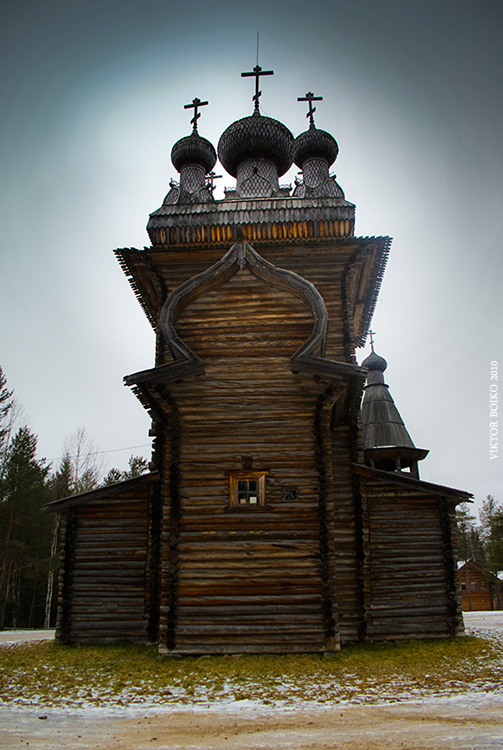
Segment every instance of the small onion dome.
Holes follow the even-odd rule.
[[[254,115],[241,119],[231,124],[221,136],[218,145],[218,153],[221,164],[230,175],[236,177],[239,164],[250,158],[263,158],[274,162],[278,169],[278,176],[285,174],[291,166],[293,159],[293,149],[294,137],[288,128],[277,120],[255,113]]]
[[[362,362],[361,366],[366,368],[370,371],[371,370],[376,370],[382,372],[386,371],[387,365],[386,360],[382,357],[373,352]]]
[[[301,169],[305,160],[309,158],[322,158],[326,160],[329,166],[336,160],[339,150],[336,140],[326,131],[311,127],[310,129],[302,133],[295,139],[294,146],[293,159],[296,165]]]
[[[193,132],[190,136],[186,136],[175,143],[171,152],[171,160],[176,170],[180,172],[184,165],[197,163],[203,165],[207,174],[212,170],[216,162],[216,153],[212,144],[206,139],[201,137],[197,132]]]

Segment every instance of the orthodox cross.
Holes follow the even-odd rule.
[[[197,121],[202,114],[198,112],[198,108],[202,106],[208,105],[210,103],[207,101],[202,101],[197,97],[193,99],[191,104],[184,105],[184,109],[188,109],[193,108],[194,110],[194,116],[189,123],[193,124],[193,132],[197,133]]]
[[[309,101],[309,110],[306,116],[310,121],[310,129],[315,127],[314,119],[313,115],[317,108],[312,106],[312,101],[319,101],[323,100],[323,97],[318,97],[314,96],[313,92],[307,92],[305,97],[298,97],[297,101]]]
[[[214,181],[215,179],[222,178],[222,175],[217,175],[214,171],[210,171],[207,175],[206,178],[208,181],[206,185],[207,188],[213,193],[214,187],[215,189]]]
[[[376,333],[369,329],[370,343],[372,353],[374,353],[374,342],[373,337],[375,334]]]
[[[251,72],[245,72],[241,73],[241,77],[248,77],[255,76],[255,95],[251,98],[255,103],[254,108],[254,112],[259,113],[259,98],[262,93],[259,89],[259,80],[260,76],[269,75],[273,75],[275,71],[263,71],[261,67],[257,64]]]

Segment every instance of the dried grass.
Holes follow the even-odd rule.
[[[372,703],[455,694],[469,691],[490,692],[503,687],[503,648],[497,642],[469,636],[452,640],[347,645],[341,652],[328,659],[319,654],[259,655],[186,657],[181,659],[159,658],[154,648],[143,646],[63,646],[53,643],[40,642],[0,647],[0,705],[26,705],[50,707],[126,706],[149,707],[211,704],[247,700],[268,704],[294,705],[299,702]]]

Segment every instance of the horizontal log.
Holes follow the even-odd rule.
[[[311,610],[320,608],[322,603],[321,594],[299,596],[294,594],[269,596],[265,595],[244,596],[237,592],[232,596],[217,596],[212,593],[208,595],[201,595],[197,597],[192,597],[185,595],[182,589],[178,597],[178,607],[192,608],[217,609],[233,611],[243,606],[257,609],[266,608],[287,607],[296,610],[305,607]]]
[[[96,590],[121,590],[125,588],[144,586],[144,579],[143,575],[126,575],[126,571],[108,571],[102,575],[99,575],[94,572],[87,572],[83,569],[82,571],[75,571],[72,585],[74,590],[78,590],[80,585],[91,584],[95,586]]]
[[[105,643],[109,641],[120,641],[130,639],[142,641],[146,640],[147,633],[146,626],[142,627],[134,627],[122,626],[117,630],[112,628],[107,624],[89,622],[87,623],[79,623],[79,627],[72,627],[70,631],[70,639],[84,642],[88,639],[93,638],[98,643]]]
[[[367,625],[367,639],[378,638],[397,639],[401,635],[407,635],[408,638],[412,639],[433,637],[435,634],[442,633],[449,636],[449,629],[446,621],[442,622],[411,622],[400,624],[391,625],[387,623],[374,625]]]
[[[319,638],[316,639],[306,639],[299,641],[292,642],[281,639],[275,642],[269,642],[265,644],[261,644],[256,642],[252,645],[235,642],[229,643],[224,642],[215,644],[208,643],[207,640],[187,642],[185,640],[178,643],[173,653],[187,656],[205,654],[249,654],[272,653],[278,654],[289,653],[324,652],[324,641]]]
[[[86,587],[80,585],[74,592],[80,594],[72,601],[72,607],[90,608],[95,607],[99,609],[105,607],[131,607],[135,608],[139,606],[143,607],[145,598],[145,594],[143,587],[131,589],[129,587],[118,592],[113,592],[90,586]]]
[[[258,636],[263,639],[268,633],[287,636],[290,635],[298,639],[310,636],[317,637],[324,628],[320,618],[318,625],[309,623],[303,624],[302,627],[298,624],[284,622],[278,623],[276,620],[259,622],[249,622],[242,624],[221,623],[215,624],[207,624],[199,623],[190,625],[179,622],[176,629],[177,637],[181,639],[183,636],[188,635],[216,634],[221,638],[232,634],[243,635],[247,638]]]
[[[178,607],[177,612],[177,625],[191,624],[195,627],[202,623],[210,624],[216,626],[221,625],[224,632],[229,622],[236,625],[249,623],[255,625],[276,624],[281,628],[283,624],[296,625],[302,628],[323,626],[323,620],[321,609],[313,610],[306,608],[298,611],[293,608],[285,608],[285,612],[280,608],[259,608],[255,611],[248,607],[236,608],[231,608],[227,611],[220,611],[220,608],[190,608]],[[302,625],[298,621],[298,617],[302,617]]]
[[[189,559],[208,559],[220,558],[221,560],[228,559],[243,555],[249,555],[254,557],[263,555],[265,559],[270,559],[270,555],[276,555],[280,557],[299,556],[310,558],[319,555],[319,539],[315,538],[292,541],[288,539],[274,542],[268,542],[260,540],[229,540],[225,542],[205,538],[196,545],[181,540],[181,553]]]
[[[291,592],[296,595],[304,595],[309,596],[319,592],[319,586],[317,582],[295,584],[288,581],[263,581],[239,580],[238,585],[233,581],[223,580],[218,582],[214,581],[211,585],[198,583],[193,581],[185,581],[180,584],[179,597],[196,597],[205,595],[220,596],[229,596],[235,594],[240,596],[251,595],[260,595],[265,597],[280,596],[286,596]]]
[[[79,572],[81,567],[85,567],[88,572],[98,575],[102,572],[106,574],[112,573],[129,574],[133,576],[138,576],[144,570],[145,564],[145,560],[139,560],[127,557],[123,558],[100,560],[94,556],[90,557],[82,554],[77,550],[74,557],[75,573]]]

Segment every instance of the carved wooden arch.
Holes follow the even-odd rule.
[[[195,374],[204,372],[204,366],[201,359],[179,336],[175,328],[175,324],[179,314],[189,302],[223,285],[246,265],[254,276],[276,287],[287,289],[305,302],[311,309],[314,319],[312,333],[291,358],[292,369],[301,370],[303,357],[315,357],[315,353],[319,348],[323,357],[328,323],[328,315],[323,298],[313,284],[294,272],[279,268],[265,259],[247,242],[243,240],[235,243],[221,260],[203,272],[187,280],[170,294],[162,308],[159,323],[162,332],[170,345],[176,359],[184,361],[186,368]],[[174,362],[171,367],[176,366]]]

